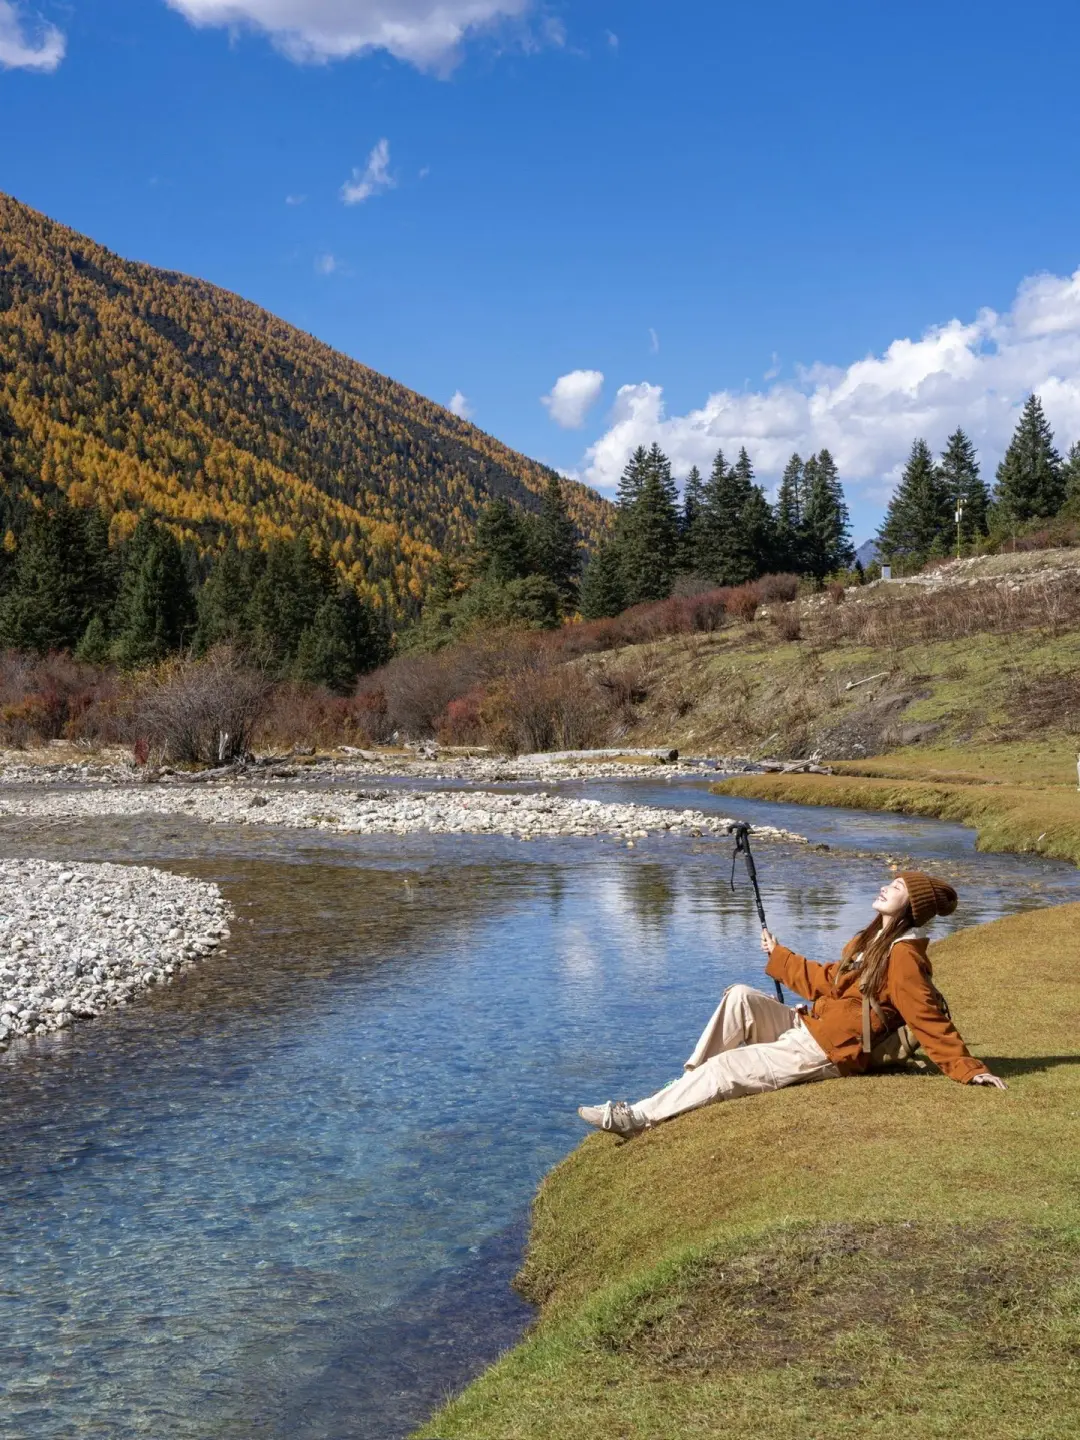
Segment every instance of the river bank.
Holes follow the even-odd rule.
[[[342,786],[308,788],[269,784],[214,783],[202,785],[111,786],[100,788],[7,787],[0,792],[0,819],[13,816],[60,821],[111,816],[180,815],[210,824],[278,826],[364,835],[454,834],[501,835],[526,840],[561,836],[606,837],[628,843],[659,833],[699,837],[727,835],[732,820],[695,809],[606,803],[534,792],[516,794],[489,791],[370,789],[352,791]],[[753,832],[760,837],[791,840],[800,838],[776,827],[758,826]]]
[[[818,770],[811,762],[756,760],[744,755],[680,756],[677,751],[627,751],[557,752],[515,756],[447,751],[433,745],[405,750],[358,750],[352,747],[324,753],[311,751],[256,755],[249,762],[212,773],[192,767],[137,767],[128,751],[117,749],[89,753],[57,741],[54,746],[32,751],[0,750],[0,785],[72,785],[197,784],[216,779],[253,780],[286,780],[306,776],[340,780],[407,779],[469,783],[554,783],[568,780],[635,779],[650,773],[671,780],[753,772],[761,769]]]
[[[960,751],[908,750],[864,761],[838,763],[834,775],[738,775],[719,781],[711,789],[720,795],[798,804],[885,811],[958,822],[975,829],[980,850],[1032,853],[1080,865],[1080,800],[1072,752],[1066,758],[1058,746],[972,746]]]
[[[962,931],[932,948],[936,974],[970,1043],[1011,1085],[1007,1094],[959,1086],[939,1076],[895,1074],[803,1087],[704,1109],[627,1141],[591,1136],[544,1180],[535,1203],[528,1255],[518,1285],[542,1310],[529,1337],[416,1434],[477,1440],[669,1440],[718,1434],[746,1440],[805,1433],[836,1440],[912,1427],[928,1437],[979,1431],[1016,1440],[1054,1440],[1071,1432],[1080,1401],[1077,1289],[1080,1284],[1080,1152],[1061,1142],[1080,1105],[1080,1069],[1073,1020],[1080,1007],[1074,944],[1080,906],[1069,904]],[[1019,955],[1024,956],[1024,986],[1014,984]]]
[[[105,1009],[126,1004],[149,987],[165,984],[213,950],[228,936],[230,910],[216,886],[156,869],[29,860],[1,860],[0,865],[0,1050],[21,1037],[46,1035],[99,1015]]]

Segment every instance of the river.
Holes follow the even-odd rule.
[[[731,892],[727,846],[665,835],[628,847],[598,840],[520,841],[481,837],[364,838],[198,825],[171,817],[130,821],[0,823],[0,855],[148,863],[218,881],[238,912],[228,951],[142,1003],[0,1056],[0,1433],[15,1440],[254,1440],[396,1440],[518,1338],[530,1314],[508,1287],[522,1250],[530,1198],[539,1178],[583,1136],[577,1104],[646,1093],[676,1074],[723,987],[761,979],[756,917],[744,874]],[[937,822],[718,799],[701,784],[645,780],[566,785],[567,794],[666,805],[682,803],[786,827],[831,848],[761,842],[756,851],[770,923],[784,941],[826,959],[859,925],[890,861],[910,860],[952,878],[963,900],[951,924],[973,924],[1030,906],[1080,899],[1080,871],[1046,861],[975,854],[972,832]]]

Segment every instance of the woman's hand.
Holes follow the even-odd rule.
[[[971,1083],[974,1084],[993,1087],[1003,1091],[1008,1089],[1006,1082],[999,1077],[989,1072],[981,1072],[972,1077]]]
[[[778,943],[773,935],[767,929],[762,928],[761,947],[765,954],[770,956]]]

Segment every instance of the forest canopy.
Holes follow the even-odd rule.
[[[440,556],[469,550],[483,506],[500,498],[522,513],[538,515],[553,472],[509,449],[464,420],[228,292],[198,280],[127,261],[6,196],[0,195],[0,478],[4,482],[0,533],[21,530],[34,506],[66,496],[77,507],[100,509],[107,517],[113,546],[129,540],[143,514],[165,524],[181,545],[209,562],[230,546],[258,551],[307,533],[322,548],[341,580],[392,619],[415,615]],[[611,506],[587,486],[565,483],[567,507],[579,538],[590,547],[607,524]]]

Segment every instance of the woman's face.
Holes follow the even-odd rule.
[[[909,899],[907,887],[903,879],[898,877],[882,887],[872,904],[872,908],[885,919],[896,918],[908,904]]]

